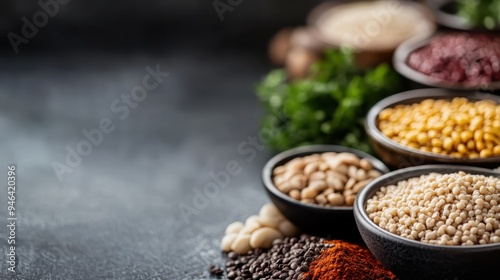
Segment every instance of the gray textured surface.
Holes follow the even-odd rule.
[[[260,184],[260,170],[269,155],[266,151],[258,152],[255,159],[248,163],[247,156],[238,153],[237,146],[251,136],[257,135],[261,109],[252,87],[268,69],[266,58],[259,54],[238,52],[212,54],[194,51],[186,47],[182,51],[151,56],[113,54],[29,56],[1,59],[0,82],[0,159],[0,222],[0,279],[209,279],[208,268],[211,263],[222,265],[224,261],[219,249],[219,243],[226,225],[235,220],[242,220],[258,211],[261,205],[269,201]],[[81,130],[95,128],[104,116],[112,119],[117,128],[103,139],[72,173],[64,174],[64,182],[59,182],[51,166],[52,161],[64,162],[66,145],[73,147],[83,138]],[[228,186],[219,193],[199,215],[193,215],[190,224],[183,223],[178,208],[179,203],[191,203],[194,188],[200,188],[211,180],[209,172],[222,170],[231,159],[237,161],[242,169],[241,174],[232,177]],[[122,121],[110,109],[110,104],[123,93],[129,93],[134,86],[140,83],[145,73],[144,66],[160,64],[162,71],[169,71],[171,75]],[[16,274],[8,273],[6,259],[6,214],[6,171],[9,163],[16,163],[18,168],[17,213],[18,217],[17,240],[18,265]]]

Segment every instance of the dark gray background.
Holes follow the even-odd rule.
[[[271,68],[266,54],[269,38],[282,27],[303,25],[309,10],[322,1],[245,0],[220,20],[210,0],[172,1],[157,0],[131,1],[72,0],[61,8],[60,12],[15,54],[7,38],[9,31],[20,35],[24,16],[30,19],[40,8],[35,0],[1,0],[0,8],[0,279],[60,280],[133,279],[210,279],[208,269],[211,264],[224,265],[224,257],[218,249],[225,227],[234,220],[244,220],[269,201],[260,182],[260,170],[271,155],[267,150],[258,151],[253,160],[238,152],[238,145],[257,135],[263,110],[255,95],[254,86]],[[67,145],[73,148],[84,138],[81,131],[97,128],[100,119],[109,117],[116,127],[71,173],[65,174],[61,183],[50,165],[55,161],[64,163]],[[193,215],[189,223],[184,222],[179,213],[179,203],[191,204],[195,190],[212,181],[208,173],[223,170],[229,161],[237,161],[243,170],[197,215]],[[142,83],[146,66],[158,66],[170,75],[122,121],[110,108],[113,101]],[[16,164],[18,169],[16,250],[18,257],[17,274],[7,272],[7,164]]]

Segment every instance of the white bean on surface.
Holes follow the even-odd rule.
[[[244,254],[251,250],[250,241],[251,234],[238,234],[232,243],[230,249],[235,252],[239,254]]]
[[[277,228],[279,224],[282,219],[281,217],[273,217],[263,216],[259,216],[258,220],[260,225],[268,227]]]
[[[243,228],[244,224],[242,222],[238,221],[237,221],[230,224],[226,227],[225,234],[234,233],[239,233],[239,231]]]
[[[238,235],[237,233],[229,233],[224,236],[221,242],[221,249],[226,252],[231,251],[231,248],[232,244]]]
[[[500,178],[489,176],[471,174],[461,171],[447,174],[431,173],[400,181],[396,184],[382,187],[373,197],[367,200],[365,209],[370,219],[382,228],[406,238],[432,244],[468,246],[478,244],[500,243],[500,207],[498,203],[500,199]]]
[[[273,241],[285,237],[291,237],[299,233],[299,228],[294,225],[293,223],[286,219],[276,206],[272,203],[267,203],[261,207],[258,215],[252,215],[247,218],[244,223],[238,221],[231,223],[227,226],[220,244],[221,250],[225,252],[229,252],[232,251],[239,254],[246,254],[249,250],[257,248],[269,248]]]
[[[267,203],[262,206],[259,212],[259,216],[262,217],[267,217],[280,219],[284,218],[282,214],[275,205],[271,203]]]
[[[259,223],[259,216],[257,215],[252,215],[248,217],[245,221],[244,225],[249,225],[255,223]]]
[[[372,180],[382,175],[380,171],[374,168],[372,162],[366,158],[360,158],[355,154],[347,152],[336,153],[334,152],[323,152],[295,158],[284,164],[274,168],[273,173],[273,182],[277,189],[298,201],[326,206],[352,206],[357,193],[368,183]],[[349,190],[346,195],[346,190]]]
[[[283,238],[283,235],[277,230],[271,227],[262,227],[254,232],[251,236],[249,241],[252,248],[269,248],[274,240]]]
[[[240,230],[239,234],[250,234],[254,232],[256,230],[261,227],[261,224],[255,221],[251,221],[247,223],[245,223],[244,227]]]

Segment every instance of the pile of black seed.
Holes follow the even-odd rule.
[[[239,255],[233,252],[228,253],[229,260],[226,264],[226,270],[228,279],[234,279],[238,280],[249,279],[301,279],[302,273],[309,271],[309,264],[321,254],[322,250],[334,245],[324,243],[325,239],[304,234],[299,237],[289,237],[282,239],[275,240],[272,247],[267,250],[254,249],[243,255]]]

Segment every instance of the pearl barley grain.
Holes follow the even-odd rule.
[[[500,201],[500,177],[469,174],[461,171],[447,174],[431,173],[401,181],[396,184],[382,187],[374,196],[367,201],[366,208],[367,213],[372,221],[382,228],[406,238],[432,244],[468,246],[478,244],[500,243],[500,208],[487,201]]]

